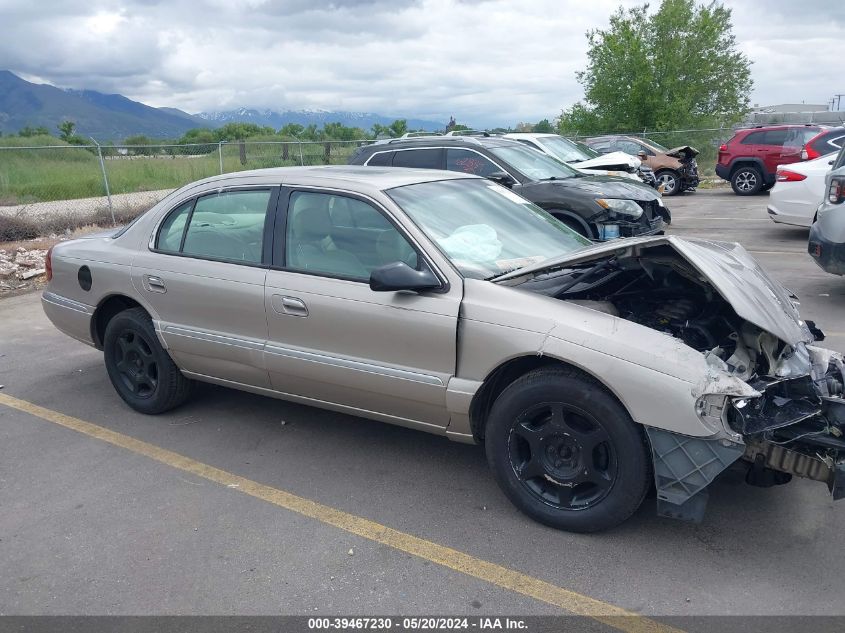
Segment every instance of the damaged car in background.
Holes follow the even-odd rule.
[[[699,153],[698,150],[688,145],[680,146],[669,149],[652,140],[629,136],[602,136],[585,139],[585,143],[594,150],[604,154],[611,152],[624,152],[639,158],[642,163],[653,170],[658,184],[662,186],[664,195],[671,196],[695,191],[700,182],[696,157]]]
[[[48,254],[43,309],[60,331],[104,351],[105,370],[119,396],[139,413],[162,414],[186,401],[199,380],[434,433],[462,442],[483,444],[491,471],[504,494],[526,515],[560,529],[584,532],[610,528],[631,516],[654,486],[660,515],[688,520],[702,519],[711,481],[730,465],[744,465],[750,484],[769,486],[800,476],[823,482],[837,499],[843,496],[845,454],[842,355],[817,346],[822,332],[798,316],[795,299],[737,244],[656,235],[594,244],[512,190],[478,176],[437,170],[330,166],[274,169],[224,174],[180,188],[128,226],[113,233],[58,243]]]

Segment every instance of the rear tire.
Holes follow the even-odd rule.
[[[641,428],[635,424],[620,403],[597,382],[574,369],[548,368],[530,372],[509,385],[498,397],[492,407],[485,430],[485,443],[488,462],[501,489],[516,507],[535,520],[555,528],[576,532],[592,532],[610,528],[629,518],[640,505],[650,487],[651,471],[648,448]]]
[[[682,190],[681,183],[681,179],[679,174],[673,170],[661,170],[655,173],[658,186],[663,183],[664,187],[663,196],[674,196],[680,194]]]
[[[104,337],[104,359],[108,375],[119,396],[134,410],[147,414],[159,414],[174,408],[185,402],[190,396],[194,383],[183,376],[167,352],[159,342],[149,315],[141,308],[136,307],[118,313],[107,324]]]
[[[753,166],[741,166],[735,170],[731,176],[731,185],[735,195],[748,196],[757,194],[763,186],[763,178],[762,174],[758,168]]]

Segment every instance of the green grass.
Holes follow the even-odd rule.
[[[6,205],[45,201],[85,198],[106,195],[98,157],[91,150],[70,146],[53,149],[1,149],[5,147],[56,144],[56,139],[51,137],[15,138],[0,138],[0,204]],[[211,151],[193,156],[179,156],[106,157],[105,164],[111,193],[115,194],[175,188],[206,177],[220,173],[219,157],[216,145]],[[242,163],[238,144],[223,145],[224,171],[229,172],[251,169],[296,165],[300,164],[299,145],[290,143],[285,159],[283,145],[246,145],[246,160]],[[353,145],[333,145],[327,162],[323,144],[301,146],[305,165],[345,164],[354,149]],[[207,150],[208,146],[198,149]]]

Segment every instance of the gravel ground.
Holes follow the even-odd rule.
[[[0,216],[17,216],[37,221],[58,214],[65,214],[69,213],[81,216],[87,215],[108,209],[108,200],[106,196],[101,197],[45,202],[8,206],[0,206]],[[112,205],[116,209],[152,206],[174,190],[172,189],[161,190],[112,195]]]

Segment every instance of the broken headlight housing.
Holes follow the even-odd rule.
[[[605,209],[612,211],[618,215],[626,216],[636,220],[641,217],[643,213],[643,209],[638,204],[632,200],[624,199],[597,199],[596,202]]]

